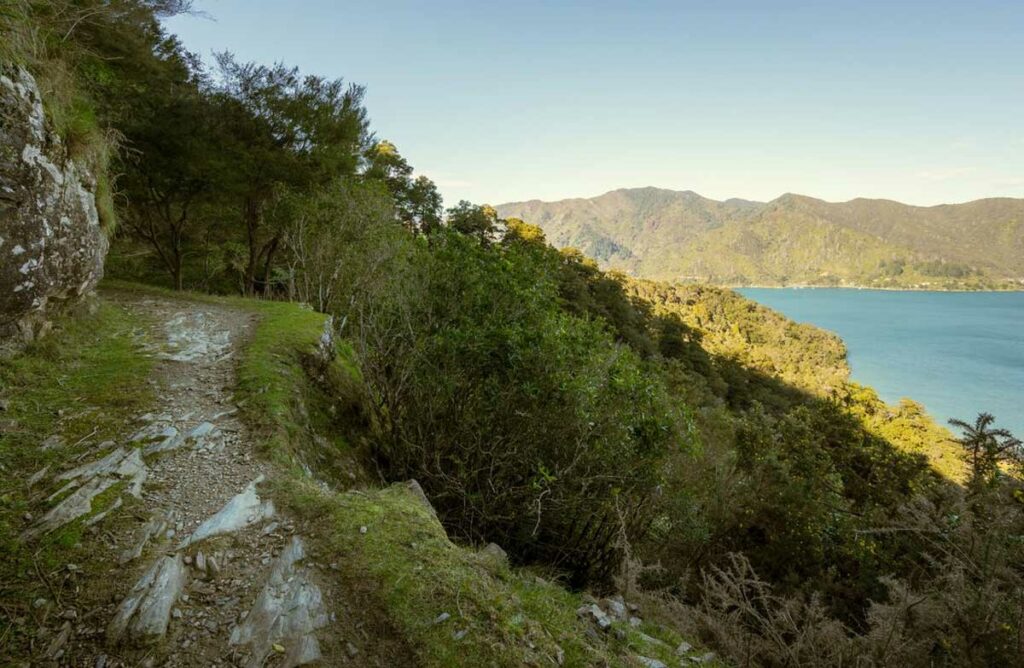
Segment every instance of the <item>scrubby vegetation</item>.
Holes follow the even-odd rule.
[[[493,207],[462,202],[445,212],[433,183],[414,174],[395,146],[372,136],[359,85],[221,57],[211,71],[159,27],[161,13],[186,9],[180,2],[7,2],[3,58],[20,62],[44,79],[56,121],[78,113],[66,136],[120,137],[104,144],[117,180],[109,179],[120,224],[109,273],[172,288],[267,298],[243,302],[263,320],[238,367],[244,412],[266,437],[267,454],[296,473],[278,492],[321,529],[321,548],[345,556],[387,602],[388,629],[403,635],[421,661],[435,666],[473,660],[509,664],[526,646],[538,661],[561,648],[568,662],[599,664],[621,651],[611,639],[586,644],[573,609],[583,588],[602,593],[622,586],[658,602],[664,621],[739,665],[1014,665],[1022,662],[1024,496],[1014,464],[1022,446],[988,419],[954,425],[965,433],[958,443],[913,403],[887,407],[872,390],[850,384],[842,341],[718,288],[654,283],[604,271],[579,251],[554,249],[530,221],[503,219]],[[40,415],[114,387],[129,389],[88,399],[98,409],[145,400],[135,386],[146,372],[130,354],[126,323],[104,310],[110,355],[76,365],[73,328],[57,344],[71,379],[53,396],[39,396]],[[434,612],[462,604],[500,620],[473,635],[470,655],[450,645],[450,631],[426,625]],[[359,463],[362,475],[331,482],[371,488],[348,496],[325,493],[299,480],[307,468],[328,472],[340,460]],[[47,430],[24,416],[9,416],[27,431],[5,435],[3,463],[20,476],[41,462],[19,462],[19,447]],[[516,566],[540,568],[550,577],[541,584],[517,570],[488,571],[474,548],[499,542]],[[310,358],[328,314],[345,356],[318,366]],[[30,391],[35,351],[1,369],[6,387]],[[437,520],[392,484],[417,478],[437,511]],[[17,494],[4,499],[8,532],[20,509]],[[950,264],[916,269],[961,278]],[[56,92],[59,72],[67,76],[69,94]],[[76,368],[101,380],[83,386]],[[309,311],[272,301],[304,301]],[[886,275],[905,268],[874,263]]]

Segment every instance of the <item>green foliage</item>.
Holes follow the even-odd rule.
[[[441,226],[442,199],[434,183],[428,178],[422,175],[412,178],[413,168],[400,154],[394,144],[385,140],[374,143],[365,151],[366,166],[363,172],[363,178],[382,182],[393,197],[399,220],[411,230],[430,234]]]
[[[285,229],[284,241],[286,248],[284,263],[287,268],[289,298],[311,305],[318,311],[326,313],[338,312],[353,293],[360,291],[363,284],[380,279],[380,267],[408,241],[406,233],[395,223],[393,203],[384,186],[373,180],[340,179],[316,191],[306,194],[288,193],[278,204],[273,214],[282,218]]]
[[[970,469],[969,487],[975,492],[993,485],[998,479],[1003,465],[1019,467],[1024,459],[1024,444],[1013,436],[1008,430],[994,427],[995,418],[991,414],[983,413],[978,415],[974,423],[970,424],[961,420],[950,420],[950,424],[963,432],[957,442],[965,451]]]
[[[617,561],[618,510],[632,529],[641,530],[644,502],[659,480],[657,463],[666,451],[682,447],[681,423],[656,377],[647,376],[636,354],[615,344],[602,324],[561,312],[556,297],[557,256],[527,245],[485,245],[470,236],[451,231],[436,234],[413,258],[419,269],[408,282],[366,307],[374,311],[354,312],[356,347],[379,440],[375,451],[380,465],[392,479],[418,478],[450,528],[472,540],[496,540],[522,560],[562,564],[582,581],[606,578]]]
[[[472,236],[482,242],[487,242],[496,234],[499,220],[496,210],[488,205],[475,205],[462,199],[459,204],[447,211],[447,224],[451,229],[464,234]]]

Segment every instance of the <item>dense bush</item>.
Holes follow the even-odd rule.
[[[645,527],[649,498],[661,477],[659,463],[668,451],[683,448],[681,421],[656,376],[646,373],[639,357],[628,348],[616,344],[601,322],[565,313],[557,303],[556,264],[544,249],[522,244],[486,245],[469,236],[444,230],[417,249],[412,281],[355,313],[357,347],[379,437],[374,453],[386,477],[419,479],[451,529],[470,539],[499,541],[521,559],[564,566],[581,582],[606,577],[617,563],[616,542],[622,529],[638,537]],[[387,338],[386,348],[375,344]]]

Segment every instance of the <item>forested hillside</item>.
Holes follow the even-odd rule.
[[[539,204],[500,208],[462,201],[446,209],[431,179],[418,175],[394,145],[374,135],[361,84],[221,54],[211,66],[189,53],[159,22],[188,4],[139,0],[7,0],[0,4],[3,68],[24,68],[39,80],[49,121],[66,141],[91,153],[112,245],[106,272],[119,279],[97,311],[70,319],[51,337],[0,363],[0,543],[9,554],[0,588],[0,653],[28,662],[94,655],[109,644],[112,666],[177,658],[200,632],[218,661],[238,660],[236,644],[286,583],[312,590],[292,569],[302,544],[285,546],[277,532],[302,528],[323,590],[350,594],[347,614],[368,614],[373,624],[360,632],[309,614],[303,631],[354,665],[531,665],[958,666],[1020,665],[1024,660],[1024,510],[1020,442],[986,415],[955,425],[956,438],[910,401],[894,407],[849,381],[843,342],[719,287],[639,280],[599,265],[625,266],[639,274],[746,282],[882,281],[939,280],[962,288],[1021,276],[1019,202],[995,202],[969,214],[898,209],[916,226],[895,232],[878,217],[888,203],[835,205],[789,196],[768,205],[652,190],[620,191],[548,212]],[[209,618],[181,618],[188,596],[142,607],[161,611],[163,633],[130,650],[87,609],[57,612],[61,592],[133,613],[131,581],[200,568],[181,532],[198,532],[198,508],[225,471],[251,482],[241,504],[265,484],[288,518],[216,543],[238,563],[227,587],[203,557],[192,600],[216,600]],[[129,481],[99,477],[68,496],[64,481],[96,468],[84,458],[112,453],[161,471],[155,494],[123,502],[143,529],[149,502],[177,480],[197,494],[172,501],[184,520],[152,530],[154,571],[126,560],[127,580],[88,590],[62,555],[107,554],[110,524]],[[194,479],[176,472],[202,461],[201,448],[162,452],[179,434],[171,410],[194,420],[191,401],[230,423],[228,443]],[[154,364],[192,363],[177,350],[192,322],[210,367],[171,366],[172,378],[149,377]],[[54,509],[91,486],[97,502],[51,533]],[[1004,246],[991,254],[960,242],[983,215]],[[310,656],[268,640],[259,659],[301,665]],[[266,595],[244,573],[273,567]],[[188,423],[190,443],[209,435],[211,427]],[[257,496],[242,524],[269,510]],[[673,257],[690,263],[648,271]]]
[[[499,205],[501,215],[525,218],[541,226],[555,245],[577,247],[609,268],[620,269],[638,277],[675,281],[695,281],[731,285],[797,285],[897,287],[944,289],[1021,288],[1024,280],[1024,200],[1004,198],[920,208],[886,200],[857,199],[839,204],[788,193],[766,204],[733,199],[719,202],[688,192],[643,188],[613,191],[599,197],[548,202],[532,201]]]

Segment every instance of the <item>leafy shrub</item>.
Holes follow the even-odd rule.
[[[468,236],[446,230],[432,237],[410,260],[410,274],[404,285],[363,304],[356,314],[356,341],[377,433],[376,457],[387,478],[418,478],[450,528],[472,540],[499,542],[524,561],[542,561],[567,568],[579,583],[608,578],[619,560],[615,540],[621,528],[617,508],[631,532],[640,534],[646,526],[648,500],[660,478],[658,462],[669,449],[681,446],[680,420],[657,377],[646,373],[636,353],[616,343],[599,322],[564,313],[558,306],[555,277],[558,267],[546,253],[529,245],[485,245]]]

